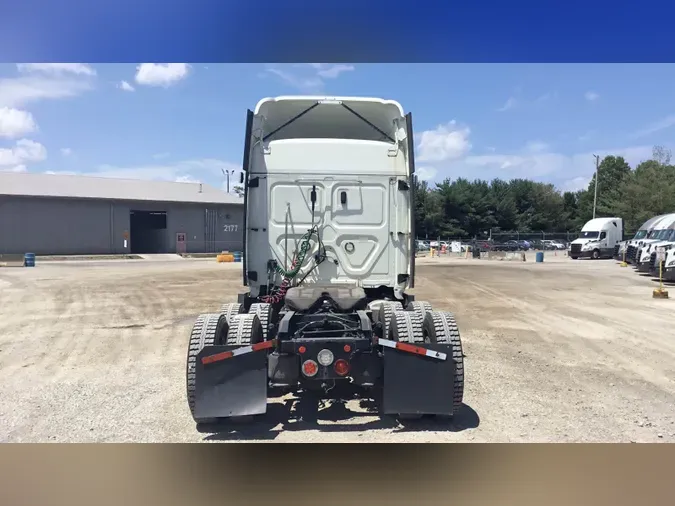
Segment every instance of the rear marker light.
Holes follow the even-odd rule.
[[[347,353],[349,353],[351,350],[351,346],[349,345],[345,345],[344,347],[344,351]]]
[[[318,371],[318,365],[315,361],[311,360],[308,360],[303,363],[302,368],[303,374],[306,376],[311,377],[316,375]]]
[[[327,349],[323,349],[318,353],[317,357],[318,363],[325,367],[326,367],[333,363],[334,357],[333,353],[329,350]]]
[[[306,348],[305,346],[301,346],[298,348],[298,352],[301,354],[304,354],[306,352]]]
[[[335,373],[341,376],[345,376],[349,371],[350,367],[348,362],[347,361],[342,359],[338,359],[335,363],[334,367]]]

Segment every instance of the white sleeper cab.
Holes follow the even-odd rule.
[[[614,217],[609,218],[596,218],[587,222],[583,227],[579,237],[572,242],[570,246],[569,255],[572,259],[585,258],[599,259],[602,258],[610,258],[614,255],[615,246],[622,241],[624,231],[622,218]]]

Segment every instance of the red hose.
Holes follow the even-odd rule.
[[[262,297],[263,302],[268,303],[274,304],[279,303],[283,301],[293,279],[289,277],[285,277],[280,285],[276,291],[272,294]],[[298,262],[298,258],[293,260],[293,261],[289,270],[292,271],[296,268]]]

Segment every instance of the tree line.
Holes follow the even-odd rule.
[[[486,232],[543,232],[550,233],[577,232],[593,215],[593,203],[595,191],[595,174],[587,188],[579,191],[559,191],[554,185],[523,179],[485,181],[478,179],[472,181],[464,178],[448,179],[433,186],[424,181],[415,180],[416,237],[450,237],[463,238],[484,237]],[[655,215],[675,212],[675,165],[671,165],[671,152],[661,146],[654,146],[651,159],[640,162],[633,169],[623,157],[610,155],[603,158],[598,167],[598,180],[596,217],[615,216],[623,218],[626,235],[635,232],[643,222]]]

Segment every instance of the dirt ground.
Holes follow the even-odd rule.
[[[454,421],[423,420],[403,425],[394,418],[375,416],[362,402],[334,403],[299,402],[291,396],[270,401],[268,415],[251,426],[235,426],[215,435],[196,432],[185,398],[185,358],[188,333],[197,314],[216,310],[221,303],[232,300],[240,289],[240,264],[217,264],[214,260],[62,262],[40,263],[34,268],[0,268],[0,442],[169,442],[216,441],[337,442],[675,442],[675,285],[668,300],[652,299],[653,281],[611,261],[575,261],[549,252],[544,263],[461,259],[420,259],[417,269],[416,298],[430,301],[435,308],[455,311],[463,338],[466,374],[465,405]]]

